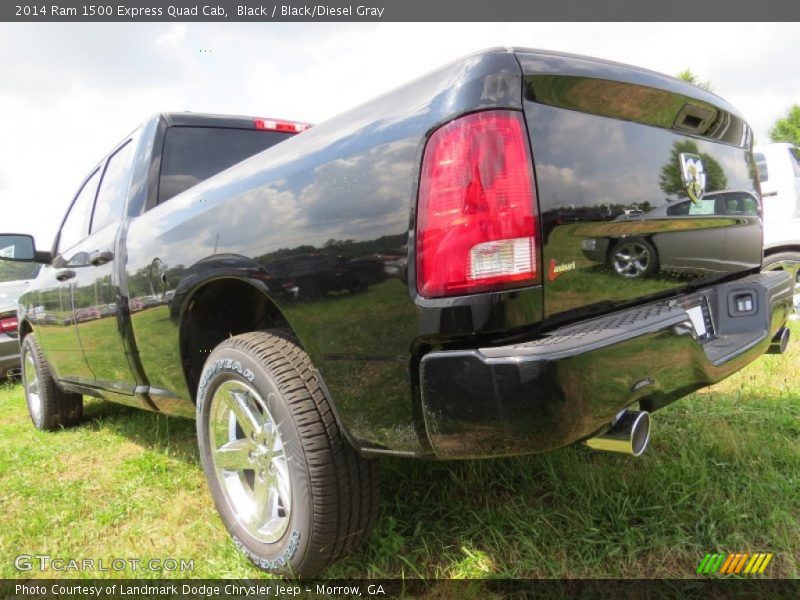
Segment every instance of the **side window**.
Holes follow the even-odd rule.
[[[679,203],[669,206],[666,211],[668,216],[684,216],[689,215],[690,206],[691,202],[687,201],[684,201]]]
[[[755,162],[760,182],[764,182],[768,181],[769,174],[768,173],[768,168],[765,156],[761,153],[754,153],[753,157]]]
[[[100,176],[101,169],[97,169],[87,180],[75,199],[63,224],[60,232],[58,246],[58,255],[62,253],[75,245],[88,235],[89,222]]]
[[[717,197],[717,201],[716,214],[723,215],[736,215],[757,216],[759,213],[759,206],[757,201],[754,196],[744,193],[734,193],[723,194]]]
[[[294,135],[290,133],[250,129],[232,129],[228,128],[173,126],[166,131],[163,149],[158,194],[158,204],[162,203],[218,173]]]
[[[109,158],[102,179],[96,201],[90,231],[93,233],[112,223],[120,221],[122,218],[128,187],[133,144],[129,141]]]
[[[795,177],[800,177],[800,149],[796,148],[790,148],[789,151],[792,159],[792,163]]]

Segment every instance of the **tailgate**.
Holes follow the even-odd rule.
[[[543,246],[542,250],[546,316],[603,303],[605,307],[626,304],[665,293],[677,292],[691,284],[710,282],[735,273],[759,268],[762,257],[762,232],[755,170],[750,152],[752,132],[733,108],[722,99],[696,87],[653,72],[594,59],[520,50],[515,52],[524,73],[524,108],[535,166]]]

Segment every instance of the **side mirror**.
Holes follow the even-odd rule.
[[[0,234],[0,259],[5,260],[19,262],[28,262],[47,263],[51,262],[53,256],[48,252],[42,252],[36,251],[33,236],[22,234]]]

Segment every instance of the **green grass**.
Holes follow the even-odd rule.
[[[678,402],[655,414],[652,448],[639,460],[573,447],[542,455],[512,459],[442,463],[383,459],[383,496],[378,523],[366,546],[325,573],[331,577],[691,577],[706,552],[768,551],[777,553],[766,574],[773,577],[798,577],[800,566],[800,345],[785,356],[765,356],[724,382]],[[193,577],[257,577],[262,575],[236,552],[215,512],[200,469],[194,441],[194,423],[87,399],[86,420],[79,428],[42,434],[30,426],[20,385],[0,387],[0,577],[31,576],[14,571],[13,558],[22,553],[111,560],[115,557],[194,559]],[[128,572],[122,576],[176,576],[180,573]],[[800,327],[795,322],[792,334],[800,337]]]

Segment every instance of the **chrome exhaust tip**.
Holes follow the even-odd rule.
[[[767,352],[771,354],[784,354],[787,350],[790,339],[790,330],[784,325],[776,334],[771,342]]]
[[[648,445],[650,437],[650,419],[648,411],[625,411],[612,427],[607,431],[584,442],[588,447],[597,450],[622,453],[634,456],[639,456],[644,452]]]

